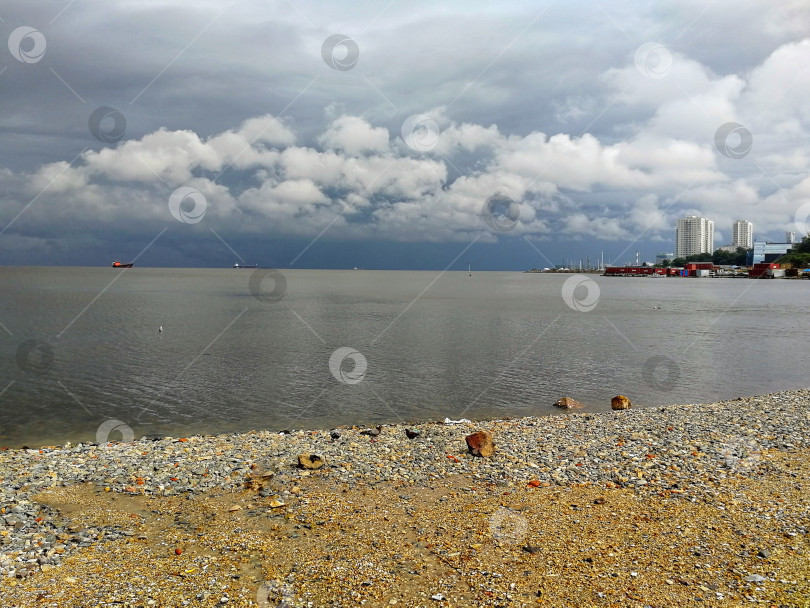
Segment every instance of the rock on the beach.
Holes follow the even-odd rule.
[[[315,470],[321,468],[325,463],[324,459],[319,455],[307,453],[298,454],[298,463],[301,468],[309,470]]]
[[[554,403],[554,406],[565,409],[576,409],[584,407],[583,404],[577,401],[572,398],[565,396],[560,399]]]
[[[495,447],[492,438],[492,434],[486,431],[479,431],[465,437],[470,453],[475,456],[488,457],[494,455]]]
[[[617,395],[611,399],[611,406],[613,410],[621,410],[630,409],[632,405],[630,401],[626,396],[622,395]]]

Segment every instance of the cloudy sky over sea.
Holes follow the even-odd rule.
[[[716,221],[715,245],[730,242],[732,220],[752,220],[757,238],[782,241],[787,230],[805,234],[810,201],[810,1],[769,1],[453,2],[145,1],[12,1],[0,5],[0,90],[0,264],[108,265],[114,257],[141,266],[227,266],[240,261],[278,267],[446,268],[523,269],[600,256],[619,262],[673,250],[675,218],[694,213]]]

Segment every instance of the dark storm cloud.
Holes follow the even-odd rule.
[[[253,2],[114,2],[6,2],[0,15],[5,40],[21,25],[38,29],[48,43],[42,59],[24,64],[5,48],[1,67],[0,160],[5,195],[0,212],[0,261],[17,261],[25,247],[90,251],[92,243],[110,243],[121,230],[146,243],[167,219],[166,201],[174,189],[192,184],[209,198],[208,222],[247,242],[259,231],[302,241],[290,249],[297,251],[326,228],[326,237],[362,242],[463,241],[483,230],[478,214],[486,197],[497,194],[518,199],[523,208],[514,232],[496,238],[564,236],[565,240],[641,241],[651,252],[670,239],[673,218],[690,210],[713,216],[720,230],[741,211],[762,230],[783,231],[806,194],[806,143],[808,116],[797,101],[808,88],[807,79],[789,66],[808,57],[803,2],[767,3],[668,2],[647,6],[634,2],[389,4]],[[729,120],[748,124],[754,138],[753,156],[732,164],[713,148],[715,130]],[[434,148],[412,150],[400,138],[402,126],[412,115],[428,115],[442,132]],[[336,33],[352,39],[360,54],[348,69],[332,69],[322,58],[322,43]],[[639,48],[657,42],[671,62],[661,78],[639,70]],[[125,122],[124,136],[98,137],[121,126],[109,118],[93,132],[87,120],[102,105],[117,111]],[[251,143],[258,130],[244,126],[257,116],[281,130],[272,138]]]

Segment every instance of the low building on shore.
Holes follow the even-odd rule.
[[[666,261],[672,261],[675,257],[674,253],[662,252],[656,253],[655,262],[656,265],[662,265]]]
[[[764,263],[772,263],[792,249],[795,243],[785,242],[754,241],[753,248],[753,258],[752,262],[754,265]]]

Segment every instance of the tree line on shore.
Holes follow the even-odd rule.
[[[784,255],[777,260],[779,264],[783,267],[789,266],[793,268],[806,268],[810,267],[810,235],[803,237],[802,241],[796,244]]]
[[[754,250],[740,247],[734,252],[726,251],[719,249],[712,253],[704,253],[675,258],[671,260],[664,259],[658,266],[663,267],[683,267],[686,263],[693,262],[711,262],[716,265],[729,265],[746,266],[750,254]]]

